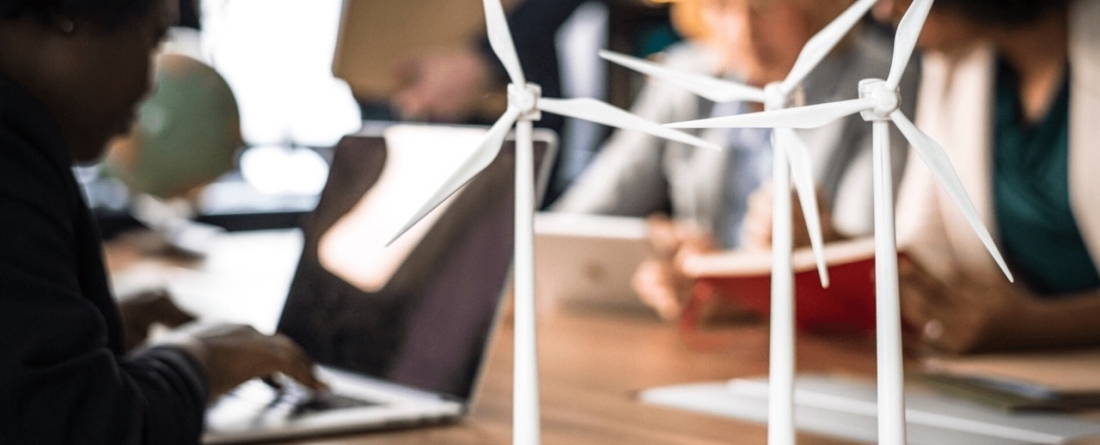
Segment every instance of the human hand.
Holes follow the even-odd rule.
[[[873,7],[871,11],[872,16],[877,22],[885,24],[896,24],[897,18],[901,16],[897,11],[899,6],[898,1],[892,0],[879,0]]]
[[[752,250],[770,250],[772,243],[772,230],[774,210],[774,188],[769,182],[750,194],[748,201],[748,207],[744,222],[744,231],[742,241],[742,247]],[[796,192],[792,190],[791,197],[793,246],[796,248],[809,246],[811,243],[807,224]],[[837,240],[842,237],[833,229],[831,215],[827,209],[821,190],[816,190],[819,218],[824,243]]]
[[[913,261],[904,257],[899,260],[899,286],[902,318],[906,328],[904,339],[908,351],[928,351],[958,354],[981,351],[1018,348],[1028,343],[1029,317],[1037,312],[1033,300],[1017,287],[1007,283],[1002,286],[980,286],[970,282],[945,283],[933,276]]]
[[[694,281],[683,272],[682,263],[691,256],[717,250],[716,244],[710,235],[697,225],[684,222],[673,222],[664,217],[652,217],[648,219],[650,240],[659,256],[641,264],[633,276],[632,285],[642,301],[654,309],[663,320],[677,320],[690,298]]]
[[[314,390],[324,390],[328,387],[317,378],[313,371],[313,364],[302,349],[289,338],[281,334],[270,336],[261,334],[254,329],[245,325],[193,323],[181,327],[158,339],[157,343],[178,347],[192,356],[202,367],[209,383],[211,400],[250,379],[260,377],[268,381],[279,372]]]
[[[481,54],[471,48],[460,48],[439,51],[407,59],[398,65],[395,74],[401,86],[391,100],[401,116],[409,118],[429,118],[447,120],[464,120],[475,113],[478,99],[484,95],[491,82],[491,75],[488,63]]]
[[[647,260],[641,264],[635,272],[632,279],[632,287],[644,303],[654,309],[660,318],[667,321],[672,321],[678,319],[691,296],[693,281],[678,269],[672,260],[662,258]]]
[[[174,328],[183,324],[193,321],[195,317],[176,306],[165,289],[155,289],[141,292],[132,296],[120,297],[119,302],[119,310],[123,327],[125,347],[128,352],[145,341],[152,327],[158,323],[169,328]]]

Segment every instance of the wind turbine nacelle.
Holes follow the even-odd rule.
[[[866,79],[859,82],[859,97],[862,99],[872,99],[876,102],[873,109],[861,112],[861,116],[868,122],[872,122],[889,121],[891,113],[900,109],[901,103],[901,97],[898,88],[890,89],[885,80],[879,79]]]
[[[540,120],[542,116],[541,112],[538,108],[538,102],[541,97],[541,88],[538,84],[528,83],[521,87],[515,84],[508,84],[508,100],[509,106],[514,108],[521,113],[519,118],[534,121]]]
[[[764,105],[766,110],[777,110],[804,105],[805,101],[804,89],[800,85],[788,92],[784,90],[783,82],[772,82],[764,87],[765,97]]]

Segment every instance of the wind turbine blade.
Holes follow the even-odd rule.
[[[505,68],[513,84],[526,85],[526,80],[515,47],[504,10],[499,0],[483,0],[484,9],[486,20],[487,34],[490,45],[497,57]]]
[[[781,84],[781,90],[788,96],[833,49],[874,5],[879,0],[860,0],[847,9],[833,21],[815,35],[807,42],[787,77]]]
[[[933,3],[933,0],[914,0],[900,22],[896,33],[893,57],[890,74],[886,82],[888,89],[894,90],[898,87],[914,51],[920,34]]]
[[[665,126],[672,128],[815,128],[820,127],[847,116],[874,108],[875,103],[874,99],[866,98],[801,107],[707,119],[669,124]]]
[[[602,50],[598,53],[604,59],[650,76],[663,80],[685,89],[699,96],[715,102],[731,102],[740,101],[763,102],[767,99],[763,89],[753,87],[700,74],[680,72],[657,64],[611,51]]]
[[[504,140],[520,113],[513,108],[509,108],[505,113],[490,129],[480,144],[472,153],[418,210],[398,232],[387,242],[387,246],[391,244],[429,213],[490,164],[496,157],[500,150]]]
[[[817,264],[822,286],[828,288],[830,282],[823,250],[824,246],[816,192],[816,186],[812,176],[811,160],[808,149],[802,140],[792,129],[786,128],[776,129],[776,140],[778,148],[786,151],[792,174],[792,179],[798,194],[803,214],[805,218],[812,247]],[[781,192],[777,187],[776,192]]]
[[[891,118],[921,158],[928,166],[967,220],[982,242],[1010,281],[1014,281],[1013,277],[987,229],[982,221],[976,208],[966,192],[945,151],[936,141],[922,132],[899,110],[891,113]]]
[[[660,124],[643,118],[603,102],[591,98],[564,99],[540,98],[537,106],[542,111],[585,120],[619,128],[640,131],[647,134],[699,147],[720,150],[718,146],[697,137],[679,131],[666,128]]]

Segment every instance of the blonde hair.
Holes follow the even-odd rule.
[[[700,1],[696,0],[683,0],[673,2],[670,9],[670,20],[675,30],[684,38],[690,40],[706,40],[709,36],[710,32],[702,16],[702,6]]]
[[[806,13],[810,33],[815,33],[822,29],[853,4],[855,0],[748,0],[753,2],[755,6],[765,6],[772,2],[785,1],[796,5]],[[670,13],[673,26],[682,36],[688,39],[706,39],[710,33],[702,16],[703,12],[702,0],[672,0]]]

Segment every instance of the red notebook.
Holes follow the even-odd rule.
[[[870,238],[827,244],[824,252],[831,282],[829,289],[822,287],[811,248],[798,249],[793,253],[792,262],[795,273],[795,290],[796,324],[800,330],[820,333],[841,334],[855,334],[873,331],[875,326],[874,241]],[[687,273],[696,279],[692,300],[684,316],[691,317],[693,313],[691,306],[697,307],[713,298],[726,298],[765,317],[770,313],[771,252],[739,252],[703,256],[691,259],[684,265]]]

